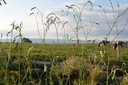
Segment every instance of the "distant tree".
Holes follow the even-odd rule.
[[[32,41],[28,38],[24,38],[23,37],[22,42],[27,43],[32,43]]]

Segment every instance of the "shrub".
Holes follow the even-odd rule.
[[[27,43],[32,43],[32,41],[31,40],[27,38],[23,38],[22,41],[22,42]]]

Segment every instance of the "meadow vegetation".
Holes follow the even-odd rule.
[[[121,48],[121,53],[120,51],[121,57],[121,61],[119,62],[117,61],[116,50],[112,50],[113,44],[110,45],[105,47],[106,52],[102,58],[101,52],[101,48],[100,46],[99,48],[97,43],[79,44],[79,46],[75,46],[74,44],[48,44],[22,43],[22,47],[21,48],[19,44],[17,47],[17,43],[11,43],[11,48],[8,47],[10,47],[10,43],[9,42],[5,42],[0,44],[2,48],[1,49],[0,55],[1,59],[0,62],[1,66],[0,68],[1,84],[4,84],[8,82],[10,84],[18,84],[20,81],[20,84],[27,84],[27,83],[35,85],[36,84],[42,84],[46,83],[50,85],[60,85],[64,84],[69,85],[80,85],[78,84],[85,85],[101,85],[106,84],[107,78],[107,76],[109,77],[108,80],[109,83],[113,83],[112,81],[118,85],[119,83],[123,83],[126,82],[127,84],[127,80],[124,78],[128,76],[127,75],[128,67],[127,69],[128,63],[128,58],[127,60],[128,54],[128,53],[125,49]],[[124,74],[119,77],[121,77],[120,81],[117,76],[121,74],[120,73],[116,75],[114,74],[114,70],[117,70],[116,69],[120,71]],[[108,67],[108,75],[107,74],[107,65]],[[114,80],[111,80],[111,78],[114,78]],[[43,63],[38,63],[41,61]],[[10,55],[10,58],[7,56]],[[108,61],[109,62],[109,66],[108,63]],[[20,56],[20,61],[19,59]],[[4,76],[4,81],[3,79]],[[109,61],[108,60],[109,57]]]
[[[126,9],[123,13],[119,13],[116,17],[114,14],[114,10],[112,2],[110,0],[110,3],[112,7],[114,17],[114,21],[111,26],[111,24],[107,21],[108,23],[109,29],[108,33],[104,39],[108,39],[108,37],[111,33],[115,26],[117,30],[117,32],[114,38],[110,43],[110,44],[106,46],[98,47],[98,43],[92,42],[93,43],[88,43],[88,38],[90,31],[91,31],[94,24],[100,24],[98,23],[91,23],[91,28],[87,28],[88,30],[89,31],[82,30],[84,31],[85,39],[85,43],[79,43],[79,38],[78,33],[79,29],[83,29],[82,22],[82,13],[84,9],[89,2],[90,6],[90,11],[93,7],[93,3],[89,0],[79,11],[76,5],[69,5],[71,6],[66,5],[67,8],[72,10],[74,14],[74,18],[76,23],[76,29],[72,28],[75,34],[76,39],[76,43],[75,44],[69,43],[64,42],[64,44],[60,44],[59,42],[58,29],[61,22],[61,29],[62,27],[63,31],[66,24],[68,24],[72,27],[70,23],[66,21],[62,23],[58,16],[54,13],[50,13],[46,18],[46,23],[43,19],[42,15],[40,11],[37,7],[34,7],[30,10],[35,10],[35,9],[40,13],[35,13],[41,15],[41,20],[43,27],[43,34],[40,34],[37,20],[36,20],[37,26],[37,31],[41,40],[42,40],[42,43],[29,43],[23,42],[23,36],[21,31],[23,26],[23,25],[22,21],[19,25],[15,24],[15,21],[11,24],[12,28],[8,33],[7,31],[7,42],[0,42],[0,85],[127,85],[128,83],[128,52],[125,48],[120,48],[120,54],[121,58],[118,62],[117,55],[117,51],[113,49],[113,43],[112,43],[121,32],[125,29],[128,22],[126,20],[126,22],[122,29],[119,31],[118,25],[117,21],[121,19],[128,9]],[[55,26],[57,42],[57,44],[53,43],[49,44],[45,43],[45,40],[47,33],[51,26]],[[70,40],[68,36],[70,34],[66,34],[65,31],[64,32],[64,40]],[[13,35],[14,31],[18,33],[18,35]],[[8,38],[10,38],[11,42],[8,42]],[[106,12],[103,8],[103,12],[106,14]],[[34,12],[30,14],[35,16]],[[67,13],[64,17],[68,16],[68,12]],[[106,20],[107,20],[108,17],[106,16]],[[2,39],[2,34],[1,36],[1,41]],[[102,8],[101,6],[98,7]],[[17,42],[14,41],[17,40]],[[119,3],[118,6],[119,8]]]

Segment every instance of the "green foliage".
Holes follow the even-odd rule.
[[[105,47],[106,52],[103,58],[103,61],[101,61],[101,56],[99,51],[101,50],[100,47],[97,47],[97,44],[92,43],[88,44],[79,44],[79,47],[77,47],[72,44],[42,44],[26,43],[22,43],[22,49],[20,45],[17,46],[17,49],[15,49],[15,47],[17,43],[11,43],[10,53],[10,57],[9,59],[7,71],[5,70],[6,68],[6,64],[7,60],[3,58],[2,57],[3,56],[8,56],[8,50],[7,50],[10,44],[10,43],[3,43],[2,46],[2,52],[0,52],[1,55],[1,72],[4,70],[4,74],[6,74],[9,76],[8,77],[4,75],[3,74],[2,72],[1,75],[1,77],[5,77],[5,80],[1,81],[1,82],[5,83],[5,81],[8,81],[8,83],[12,83],[14,84],[18,82],[22,83],[20,84],[26,84],[31,82],[29,81],[32,81],[31,84],[40,83],[41,85],[41,82],[50,83],[54,85],[60,83],[58,84],[66,83],[86,84],[93,84],[104,83],[101,81],[107,81],[107,77],[106,70],[103,70],[100,66],[101,64],[102,66],[104,62],[107,66],[108,58],[109,56],[109,62],[113,61],[112,62],[116,61],[116,51],[112,49],[113,44]],[[46,61],[51,62],[50,64],[46,64],[46,67],[47,69],[44,73],[44,64],[33,62],[31,61]],[[121,49],[121,55],[125,56],[127,55],[127,51],[124,50],[126,49]],[[113,73],[110,72],[109,74],[109,78],[108,82],[112,82],[114,80],[111,80]],[[97,57],[98,57],[96,61],[94,61],[94,52]],[[124,59],[122,56],[122,61],[128,63]],[[110,64],[110,65],[113,69],[114,65],[111,63]],[[86,64],[89,65],[89,68],[85,68]],[[126,69],[127,71],[127,64],[124,68],[124,70]],[[104,76],[100,77],[100,74],[104,74]],[[20,55],[20,50],[22,50],[22,52]],[[57,62],[62,62],[59,64],[57,64]],[[65,78],[69,79],[70,80],[65,80]],[[90,60],[88,60],[88,57],[90,57]],[[126,82],[126,80],[122,80],[125,82]],[[55,77],[55,79],[52,78]],[[48,79],[47,80],[47,81],[44,80]],[[20,60],[19,59],[20,56]],[[19,70],[20,68],[20,72]],[[13,72],[14,70],[14,74]],[[20,82],[19,80],[20,78]],[[36,81],[37,79],[37,83]]]

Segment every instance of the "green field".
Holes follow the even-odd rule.
[[[1,61],[0,59],[0,85],[6,84],[15,85],[19,84],[22,85],[64,85],[62,84],[69,85],[105,85],[103,84],[109,85],[109,83],[113,85],[117,85],[122,84],[126,85],[128,82],[127,80],[125,80],[128,76],[127,77],[128,65],[128,52],[126,49],[122,48],[120,50],[120,54],[121,60],[117,62],[117,55],[116,50],[113,50],[113,44],[103,47],[98,47],[96,43],[80,44],[77,47],[73,44],[50,44],[20,43],[0,43],[1,47],[0,52]],[[51,62],[48,64],[44,64],[38,63],[38,61],[47,62]],[[120,73],[113,73],[117,71],[118,72],[118,71],[125,74],[118,77]],[[100,52],[104,53],[102,56]]]
[[[24,56],[28,57],[29,58],[33,58],[31,59],[37,58],[39,60],[45,60],[47,57],[49,61],[50,60],[54,58],[55,57],[61,58],[63,59],[73,56],[79,56],[86,57],[91,56],[89,57],[94,57],[94,53],[98,58],[102,58],[101,57],[100,51],[105,52],[104,57],[103,57],[106,62],[109,56],[110,61],[111,60],[117,60],[117,51],[113,49],[113,44],[106,46],[102,48],[103,47],[98,47],[98,44],[94,43],[80,44],[78,45],[80,46],[76,46],[73,44],[45,44],[29,43],[21,43],[23,44],[19,43],[18,44],[16,43],[2,43],[0,44],[1,46],[1,52],[4,51],[6,55],[10,54],[9,56],[13,57]],[[121,61],[128,61],[124,58],[127,58],[128,54],[128,52],[125,48],[121,48],[120,51]],[[1,55],[4,55],[2,52]],[[28,53],[29,51],[29,55]]]

